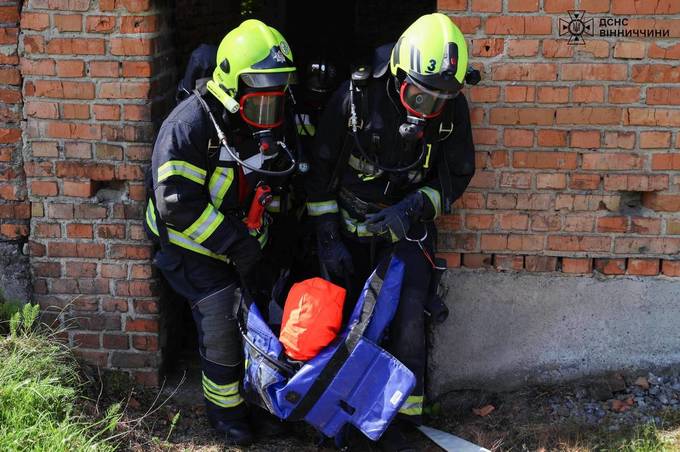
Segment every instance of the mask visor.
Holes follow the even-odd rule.
[[[284,109],[285,99],[283,91],[270,91],[266,92],[255,92],[246,94],[241,97],[240,104],[241,104],[240,113],[245,122],[254,127],[265,129],[275,128],[281,125],[284,119]]]
[[[400,98],[403,105],[409,113],[415,116],[423,118],[432,118],[438,116],[442,111],[447,100],[450,96],[436,91],[428,90],[423,87],[404,81],[401,86],[400,93]]]

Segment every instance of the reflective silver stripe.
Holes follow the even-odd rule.
[[[329,200],[331,201],[313,202],[307,202],[306,204],[308,212],[310,216],[319,216],[330,213],[338,213],[338,206],[336,200]]]
[[[206,240],[224,220],[224,216],[211,205],[208,205],[201,215],[193,224],[183,231],[183,233],[193,240],[200,244]]]
[[[273,213],[279,213],[281,210],[281,201],[280,196],[276,195],[274,197],[273,195],[271,202],[266,206],[266,210]]]
[[[227,192],[231,186],[234,178],[234,172],[233,168],[217,167],[210,178],[209,188],[212,204],[219,209]]]
[[[425,186],[417,190],[425,194],[433,206],[435,211],[435,219],[441,214],[441,197],[440,192],[430,187]]]
[[[178,175],[184,177],[197,183],[201,184],[205,183],[206,171],[196,166],[184,161],[176,160],[170,160],[159,167],[157,175],[158,179],[158,183],[174,175]]]

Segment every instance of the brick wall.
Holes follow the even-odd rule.
[[[31,231],[30,250],[36,300],[68,331],[63,335],[88,363],[128,371],[139,381],[151,384],[157,383],[162,342],[156,276],[150,263],[151,249],[145,238],[142,223],[145,192],[142,176],[150,157],[156,124],[168,108],[175,81],[174,58],[171,47],[168,3],[143,0],[31,0],[24,3],[21,19],[21,70],[23,75],[25,172],[31,206]]]
[[[469,39],[471,61],[483,71],[483,82],[465,92],[471,102],[478,170],[467,193],[457,202],[455,214],[441,219],[442,243],[451,266],[494,267],[504,270],[549,271],[560,270],[567,273],[589,273],[594,269],[606,274],[620,274],[680,276],[680,261],[673,260],[680,250],[680,135],[680,66],[680,2],[672,0],[651,1],[613,0],[439,0],[438,8],[452,17]],[[568,36],[560,36],[560,19],[569,20],[568,10],[581,9],[593,20],[595,36],[585,36],[586,45],[568,45]],[[623,37],[600,37],[600,18],[622,30]],[[627,30],[668,30],[667,37],[624,36]]]
[[[0,241],[8,241],[25,240],[28,235],[28,220],[30,216],[30,208],[26,198],[26,183],[22,168],[21,139],[22,132],[20,127],[22,106],[21,83],[21,75],[18,67],[19,63],[18,48],[20,1],[0,1]]]

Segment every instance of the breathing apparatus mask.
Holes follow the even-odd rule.
[[[403,80],[399,89],[400,100],[407,113],[406,120],[399,128],[400,135],[408,142],[414,142],[422,138],[424,134],[424,130],[427,120],[436,118],[441,114],[446,104],[446,101],[455,97],[459,91],[453,92],[448,92],[430,89],[412,79],[408,78]]]

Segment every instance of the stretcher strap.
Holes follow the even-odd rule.
[[[363,335],[371,319],[383,281],[376,272],[370,280],[369,285],[365,293],[361,315],[358,322],[352,326],[345,339],[339,346],[326,365],[302,399],[292,411],[288,419],[303,419],[327,389],[354,349]]]

